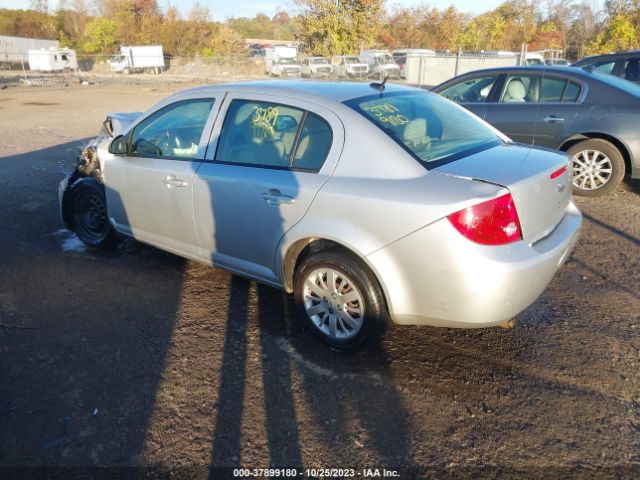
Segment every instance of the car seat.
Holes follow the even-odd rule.
[[[505,93],[503,97],[503,102],[510,103],[520,103],[525,102],[526,90],[522,81],[520,78],[512,78],[509,82],[506,89]]]
[[[402,138],[404,143],[410,148],[418,150],[423,150],[429,148],[431,145],[431,139],[427,134],[427,122],[425,118],[418,118],[408,122],[404,128]]]
[[[320,169],[328,153],[332,140],[332,136],[331,131],[327,125],[313,115],[309,115],[306,120],[301,135],[295,154],[292,166],[296,168],[314,170]]]

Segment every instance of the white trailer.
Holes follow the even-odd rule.
[[[75,51],[67,48],[60,48],[50,47],[52,48],[32,49],[28,51],[28,61],[30,70],[44,72],[49,72],[76,71],[78,68],[76,53]]]
[[[60,48],[60,44],[58,40],[50,40],[8,36],[0,36],[0,63],[17,64],[24,62],[28,62],[28,52],[31,50],[46,48]]]
[[[301,65],[296,61],[297,51],[297,47],[281,45],[276,45],[276,46],[265,48],[265,73],[271,76],[286,77],[295,77],[299,78],[301,73]]]
[[[120,55],[116,55],[111,58],[110,65],[111,71],[127,74],[132,73],[148,71],[158,74],[164,69],[164,59],[163,50],[161,45],[150,45],[148,46],[120,46]]]

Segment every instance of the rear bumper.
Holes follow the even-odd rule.
[[[576,242],[582,221],[582,215],[571,201],[562,220],[550,235],[531,245],[523,241],[503,246],[484,246],[473,243],[458,233],[447,219],[440,220],[368,256],[367,260],[380,280],[386,295],[392,321],[401,324],[415,324],[462,328],[490,327],[512,318],[532,304],[546,288],[556,272],[568,258]]]

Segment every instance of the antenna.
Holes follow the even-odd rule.
[[[369,84],[370,87],[377,90],[382,94],[383,93],[385,89],[385,85],[389,77],[389,74],[387,74],[382,82],[373,82]]]

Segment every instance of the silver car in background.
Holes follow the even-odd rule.
[[[118,232],[195,261],[222,268],[294,294],[303,319],[327,342],[338,347],[350,347],[383,330],[387,322],[453,327],[490,327],[508,321],[535,301],[570,254],[583,218],[571,199],[571,180],[566,155],[518,145],[452,102],[424,90],[381,84],[271,81],[205,86],[179,92],[139,115],[114,114],[106,120],[102,134],[82,153],[77,170],[59,185],[62,219],[87,245],[100,246],[112,241]]]

